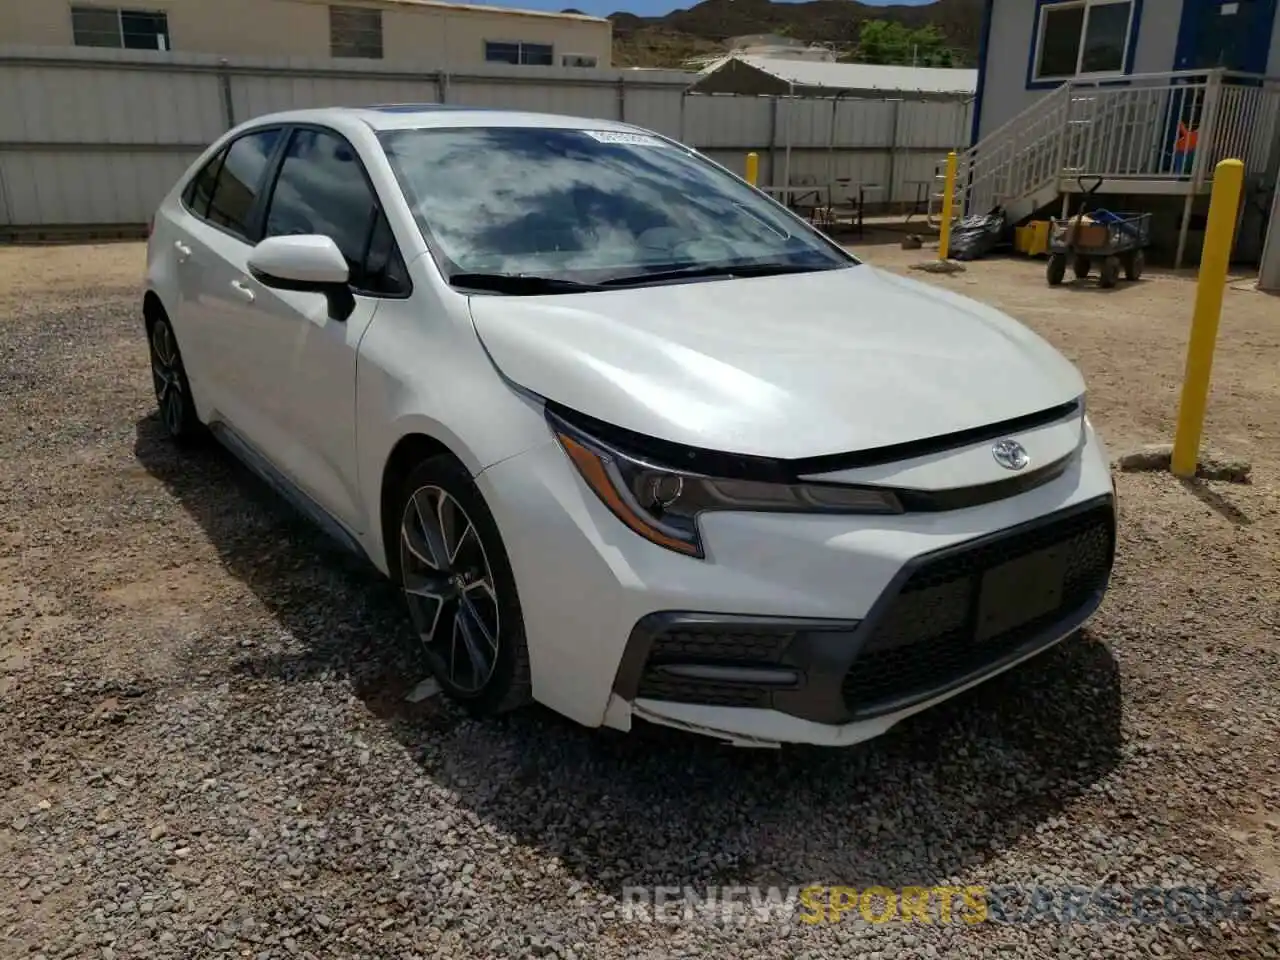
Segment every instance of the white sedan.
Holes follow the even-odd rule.
[[[205,152],[159,206],[150,235],[144,313],[161,420],[176,442],[211,432],[316,522],[400,585],[427,660],[445,693],[487,714],[536,700],[586,725],[629,729],[635,717],[748,744],[854,744],[1039,652],[1079,629],[1100,605],[1114,560],[1114,496],[1106,454],[1085,415],[1084,384],[1075,367],[1031,331],[986,305],[866,266],[769,198],[691,149],[654,133],[609,121],[426,106],[301,111],[263,117],[233,129]]]

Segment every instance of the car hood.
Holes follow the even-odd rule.
[[[553,296],[471,296],[471,314],[481,342],[505,378],[537,394],[602,421],[656,438],[717,451],[790,459],[851,452],[940,436],[1037,412],[1079,397],[1085,388],[1077,369],[1038,336],[997,310],[934,286],[889,274],[863,264],[846,269],[768,277],[673,284]]]

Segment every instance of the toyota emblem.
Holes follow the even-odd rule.
[[[994,444],[992,448],[992,454],[997,463],[1008,470],[1019,471],[1025,468],[1031,460],[1025,448],[1017,440],[1007,439],[1002,439]]]

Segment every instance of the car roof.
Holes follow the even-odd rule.
[[[355,120],[375,130],[474,127],[544,127],[548,128],[635,131],[635,126],[614,121],[528,111],[494,109],[435,103],[375,104],[361,107],[337,107],[290,111],[258,117],[253,120],[254,126],[270,123],[331,123]]]

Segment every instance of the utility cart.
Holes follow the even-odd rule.
[[[1046,277],[1049,285],[1061,285],[1069,265],[1078,279],[1087,277],[1096,263],[1099,269],[1099,285],[1104,288],[1114,288],[1122,270],[1126,280],[1135,281],[1141,277],[1145,263],[1144,248],[1149,245],[1151,230],[1151,213],[1115,213],[1101,208],[1086,214],[1085,201],[1082,197],[1080,212],[1074,217],[1052,220],[1049,233],[1049,257],[1046,268]],[[1103,182],[1101,178],[1087,191],[1081,185],[1084,198],[1092,195]]]

